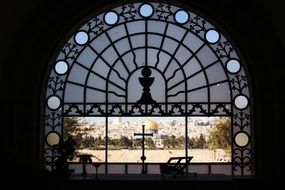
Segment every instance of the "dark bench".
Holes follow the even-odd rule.
[[[170,157],[168,161],[164,164],[161,164],[160,166],[160,170],[162,177],[166,174],[174,175],[176,178],[176,175],[184,175],[186,173],[186,169],[193,157],[194,156],[189,156],[191,157]],[[194,176],[196,176],[196,173],[194,173]]]

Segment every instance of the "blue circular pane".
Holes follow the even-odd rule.
[[[110,25],[116,24],[118,20],[118,14],[116,12],[112,11],[111,11],[107,13],[106,13],[104,18],[106,23]]]
[[[140,8],[139,10],[142,17],[148,17],[152,15],[153,13],[153,7],[149,4],[143,4]]]
[[[235,99],[234,102],[234,106],[235,104],[236,108],[241,109],[241,110],[246,108],[248,105],[248,98],[246,96],[242,95],[238,95]]]
[[[219,41],[220,37],[220,35],[216,30],[212,29],[210,31],[209,29],[206,33],[206,37],[205,35],[207,41],[210,43],[215,43]]]
[[[61,99],[60,101],[59,97],[55,96],[52,96],[48,98],[47,102],[47,106],[52,110],[56,110],[60,107],[61,103]]]
[[[182,10],[180,10],[176,12],[175,15],[175,21],[181,24],[182,24],[186,23],[189,19],[189,15],[186,11]]]
[[[78,32],[75,36],[75,42],[80,45],[83,45],[87,43],[89,39],[89,37],[87,33],[83,31]]]
[[[235,59],[232,59],[228,61],[226,65],[226,67],[228,71],[228,72],[232,73],[236,73],[239,72],[239,71],[241,67],[239,61]]]
[[[57,74],[65,74],[67,72],[68,68],[68,64],[64,61],[58,61],[55,66],[55,70]]]

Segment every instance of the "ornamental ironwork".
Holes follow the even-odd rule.
[[[61,153],[54,147],[62,141],[63,121],[65,116],[95,117],[128,116],[184,116],[187,120],[187,116],[230,116],[232,121],[232,175],[253,175],[253,159],[251,113],[251,99],[248,81],[243,60],[229,40],[218,27],[202,17],[194,11],[166,3],[131,3],[110,9],[95,16],[78,27],[69,38],[52,61],[53,66],[50,71],[45,90],[44,113],[44,145],[43,166],[51,171],[56,169],[56,161]]]

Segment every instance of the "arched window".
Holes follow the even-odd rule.
[[[172,156],[193,156],[193,164],[190,169],[202,173],[223,173],[231,175],[253,175],[253,150],[252,146],[251,101],[248,80],[243,59],[227,35],[216,25],[187,7],[180,7],[175,5],[162,3],[131,3],[112,8],[94,16],[73,30],[69,38],[55,55],[47,82],[44,105],[44,141],[43,166],[50,170],[56,169],[56,161],[60,156],[58,145],[70,136],[77,142],[77,153],[93,153],[93,161],[102,163],[99,169],[103,173],[134,173],[139,172],[141,151],[141,136],[134,135],[142,130],[142,125],[146,125],[145,131],[153,136],[145,139],[148,172],[158,172],[158,164],[165,161]],[[78,160],[70,160],[70,167],[76,167]],[[199,157],[212,154],[212,159]]]

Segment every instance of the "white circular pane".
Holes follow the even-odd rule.
[[[210,31],[209,29],[206,33],[206,40],[210,43],[214,43],[218,42],[218,41],[220,37],[220,35],[216,30],[212,29]]]
[[[233,59],[228,61],[226,66],[228,71],[228,72],[233,73],[237,73],[240,69],[240,64],[238,60]]]
[[[59,143],[60,139],[59,135],[56,133],[49,133],[47,137],[47,144],[51,146],[56,145]]]
[[[140,8],[140,11],[139,9],[141,16],[146,17],[148,17],[152,15],[153,11],[153,9],[151,5],[147,4],[143,4]]]
[[[61,74],[65,74],[67,72],[68,68],[68,64],[64,61],[58,61],[55,66],[55,69],[56,73]]]
[[[189,14],[185,11],[184,10],[180,10],[176,12],[175,15],[175,21],[181,24],[183,24],[187,22],[189,18]]]
[[[55,110],[59,108],[61,103],[60,99],[56,96],[52,96],[48,98],[47,103],[47,104],[50,109]]]
[[[75,42],[80,45],[83,45],[88,42],[89,38],[88,34],[86,32],[82,31],[78,32],[75,36]]]
[[[243,132],[241,132],[237,134],[235,138],[235,142],[238,146],[242,147],[247,145],[249,141],[249,138],[247,134]]]
[[[239,109],[245,109],[248,105],[248,101],[247,97],[243,95],[240,95],[236,97],[234,101],[235,106]]]
[[[117,23],[118,19],[118,16],[116,12],[110,11],[111,12],[106,13],[104,18],[106,23],[110,25],[114,25],[113,24]]]

